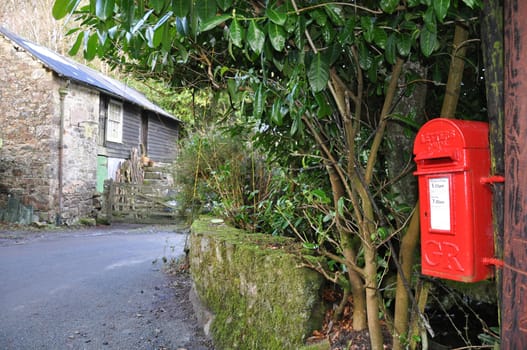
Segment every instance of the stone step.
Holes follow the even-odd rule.
[[[145,171],[144,174],[144,179],[164,179],[163,173],[162,172],[150,171]]]

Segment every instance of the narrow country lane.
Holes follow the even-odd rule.
[[[0,349],[189,349],[209,349],[210,347],[196,321],[188,297],[190,282],[188,276],[169,276],[163,272],[163,258],[182,257],[186,235],[175,231],[172,227],[146,226],[147,227],[95,228],[55,233],[48,232],[37,238],[0,240]]]

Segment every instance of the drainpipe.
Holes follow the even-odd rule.
[[[59,88],[60,104],[60,122],[59,129],[58,152],[58,208],[56,216],[56,225],[59,226],[63,224],[62,220],[63,204],[63,156],[64,142],[63,138],[64,128],[65,106],[65,98],[68,92],[69,79],[63,87]]]

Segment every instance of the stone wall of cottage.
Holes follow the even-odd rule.
[[[74,222],[80,218],[93,215],[93,196],[96,191],[97,167],[97,154],[98,150],[97,141],[99,133],[98,127],[99,117],[99,91],[73,83],[63,90],[64,96],[64,127],[63,140],[64,144],[63,155],[63,205],[62,218],[67,222]]]
[[[54,223],[59,215],[59,202],[63,202],[60,215],[65,223],[75,222],[80,217],[88,216],[93,209],[92,198],[96,184],[96,168],[99,98],[98,93],[75,84],[70,84],[47,69],[24,50],[18,48],[0,35],[0,137],[2,145],[0,149],[0,208],[4,207],[9,197],[17,197],[23,205],[33,208],[34,220],[45,221]],[[63,186],[62,201],[59,201],[59,133],[62,113],[64,117]],[[64,92],[64,109],[61,113],[60,91]]]
[[[35,212],[44,220],[50,220],[54,215],[54,209],[56,205],[56,194],[51,190],[57,178],[57,160],[58,117],[55,110],[53,94],[57,87],[52,72],[46,69],[23,50],[17,49],[11,42],[0,36],[0,137],[3,141],[3,145],[0,151],[0,208],[7,202],[8,196],[13,196],[19,199],[24,205],[32,206]]]

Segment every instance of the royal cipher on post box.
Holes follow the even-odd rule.
[[[448,279],[466,282],[475,282],[492,276],[492,268],[484,261],[494,255],[491,209],[492,194],[489,185],[484,182],[490,176],[490,158],[488,138],[488,123],[438,118],[428,121],[418,132],[414,145],[415,161],[418,169],[414,173],[418,178],[420,209],[422,274]]]

